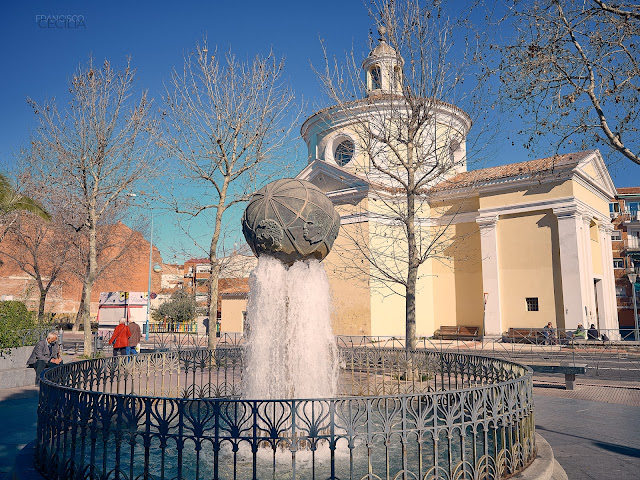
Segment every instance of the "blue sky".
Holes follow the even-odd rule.
[[[297,95],[309,102],[309,114],[315,105],[324,103],[319,83],[309,64],[323,66],[319,37],[324,38],[329,53],[341,55],[352,46],[365,54],[371,23],[361,0],[327,0],[315,2],[273,0],[269,1],[193,1],[173,2],[131,1],[88,2],[56,0],[27,0],[2,3],[3,27],[0,31],[2,72],[0,85],[0,171],[11,172],[14,152],[27,142],[30,128],[34,127],[34,115],[25,101],[28,96],[38,100],[53,96],[64,98],[68,76],[92,54],[99,60],[106,58],[120,66],[129,54],[138,72],[138,87],[148,89],[152,97],[158,98],[173,67],[181,65],[183,53],[191,49],[206,34],[211,45],[223,50],[232,49],[240,58],[248,58],[273,48],[276,54],[285,56],[288,75]],[[531,159],[531,152],[522,148],[523,139],[516,134],[519,126],[504,123],[504,137],[497,140],[496,155],[489,161],[493,166]],[[166,262],[173,259],[173,246],[180,235],[172,218],[167,216],[156,222],[154,238]],[[36,20],[37,15],[82,15],[86,28],[40,28]],[[617,187],[640,185],[640,169],[627,161],[623,161],[610,172]],[[298,148],[298,154],[289,159],[296,171],[304,167],[303,148]],[[545,156],[549,152],[537,151],[535,157]],[[206,236],[206,227],[200,227],[200,236]],[[237,216],[229,216],[228,222],[237,222]],[[459,8],[465,8],[467,2],[459,1]],[[203,253],[194,249],[193,254],[199,256]]]

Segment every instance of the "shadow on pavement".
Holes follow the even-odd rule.
[[[595,447],[621,455],[628,456],[634,458],[640,458],[640,449],[607,442],[603,442],[592,438],[568,433],[565,431],[551,429],[537,425],[536,432],[545,431],[568,437],[571,437],[589,441]]]
[[[39,391],[33,387],[27,387],[4,390],[0,390],[0,415],[2,419],[2,434],[0,438],[0,480],[9,479],[16,457],[22,448],[36,438],[37,420],[37,408]]]

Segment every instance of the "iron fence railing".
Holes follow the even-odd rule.
[[[449,352],[407,351],[400,349],[340,348],[340,395],[330,399],[242,399],[242,349],[232,347],[91,360],[44,371],[40,394],[35,465],[49,479],[127,478],[188,479],[258,478],[367,479],[505,478],[525,468],[535,457],[531,370],[514,363],[492,358]]]
[[[640,381],[640,343],[629,341],[611,341],[576,339],[556,342],[534,341],[504,341],[504,339],[458,339],[442,340],[424,337],[417,340],[415,348],[433,351],[445,352],[472,353],[521,363],[538,362],[571,363],[587,364],[587,372],[581,379],[597,379],[636,383]],[[389,348],[405,348],[404,337],[337,336],[338,345],[342,347],[363,347],[380,349]]]

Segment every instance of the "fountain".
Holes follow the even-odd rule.
[[[349,338],[335,340],[331,333],[328,279],[320,262],[328,253],[339,231],[339,218],[329,200],[310,183],[286,179],[273,182],[255,194],[243,216],[243,231],[259,262],[251,277],[251,295],[248,307],[250,329],[246,345],[220,345],[215,349],[181,349],[129,357],[103,358],[68,364],[45,371],[41,382],[35,461],[37,469],[49,479],[271,479],[489,479],[508,478],[524,469],[537,457],[533,412],[532,373],[527,367],[508,361],[460,353],[386,347],[370,342],[363,346],[348,344]]]
[[[337,384],[337,349],[330,324],[330,296],[328,279],[320,262],[329,252],[339,230],[340,219],[331,202],[315,185],[302,180],[282,179],[269,184],[254,194],[242,219],[243,232],[253,252],[258,258],[258,264],[250,277],[250,291],[247,312],[249,331],[245,358],[244,397],[249,399],[324,398],[335,396]]]

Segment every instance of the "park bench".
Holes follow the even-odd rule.
[[[547,339],[543,328],[509,328],[506,335],[503,335],[503,341],[513,343],[521,343],[544,344]]]
[[[479,337],[479,327],[475,326],[442,326],[439,328],[438,337],[440,339],[475,339]]]
[[[573,390],[574,386],[575,376],[578,374],[586,374],[587,364],[565,363],[527,363],[526,365],[528,366],[536,373],[564,374],[565,378],[566,390]]]

